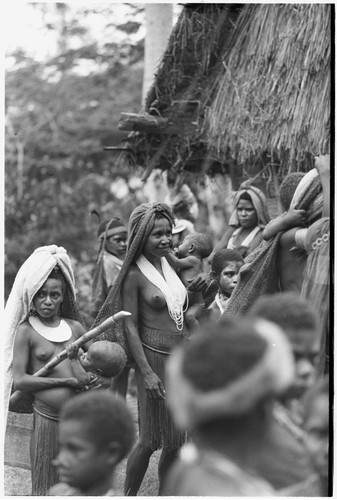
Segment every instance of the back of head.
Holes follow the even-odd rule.
[[[132,415],[125,402],[122,398],[111,393],[109,390],[96,390],[79,394],[70,399],[62,406],[60,414],[60,420],[65,421],[74,420],[80,425],[82,424],[87,434],[88,441],[92,442],[98,449],[103,449],[108,446],[111,442],[117,443],[120,451],[120,459],[124,458],[130,451],[135,438],[135,428]]]
[[[89,348],[90,353],[94,364],[96,369],[101,371],[103,376],[108,377],[114,377],[120,374],[124,368],[127,360],[125,352],[121,346],[117,343],[104,340],[98,341],[92,344]]]
[[[219,276],[221,272],[228,264],[228,262],[232,261],[244,263],[243,257],[238,251],[230,249],[222,249],[214,254],[211,265],[213,276]]]
[[[310,303],[299,297],[299,295],[293,292],[283,292],[270,295],[264,295],[255,303],[250,312],[250,316],[260,317],[273,322],[281,327],[288,337],[295,331],[304,330],[316,331],[317,327],[317,317]]]
[[[200,257],[202,259],[207,258],[211,253],[213,249],[213,242],[212,238],[208,235],[203,233],[192,233],[187,236],[189,240],[189,242],[194,244],[195,246],[196,251]]]
[[[285,210],[288,210],[294,194],[297,187],[299,183],[305,174],[302,172],[295,172],[287,175],[283,180],[280,186],[279,194],[281,203]]]
[[[228,386],[232,382],[238,379],[247,372],[262,359],[267,347],[265,340],[257,334],[253,327],[244,321],[232,321],[229,317],[225,322],[207,325],[207,332],[202,331],[197,335],[193,336],[190,342],[184,347],[184,361],[181,374],[197,389],[203,392]]]

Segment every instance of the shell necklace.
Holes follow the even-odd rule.
[[[61,319],[60,324],[56,327],[51,327],[47,326],[36,316],[31,316],[27,319],[36,332],[47,340],[53,342],[60,343],[66,341],[70,339],[72,335],[72,331],[69,325],[65,320]]]

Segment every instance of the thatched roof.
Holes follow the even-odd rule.
[[[282,166],[298,168],[308,155],[324,154],[330,152],[330,118],[331,102],[330,98],[331,58],[331,6],[320,4],[255,4],[246,6],[239,18],[233,34],[233,46],[214,82],[215,94],[211,105],[208,109],[203,125],[204,137],[213,153],[220,156],[230,155],[242,163],[265,152],[276,155]]]
[[[153,116],[167,118],[170,124],[174,124],[177,132],[169,135],[162,128],[159,133],[150,133],[146,130],[137,131],[129,135],[127,146],[132,152],[128,158],[139,165],[147,165],[147,173],[153,168],[180,170],[184,168],[199,171],[200,165],[206,156],[206,149],[204,144],[200,142],[200,132],[205,105],[209,98],[207,79],[210,73],[221,61],[220,55],[222,48],[230,44],[230,34],[241,8],[241,4],[188,4],[183,10],[171,34],[168,45],[158,69],[154,84],[150,90],[146,100],[145,111]]]
[[[329,152],[330,126],[330,87],[331,5],[317,4],[186,4],[174,29],[146,102],[146,114],[167,119],[171,130],[162,128],[156,132],[135,128],[128,138],[129,159],[147,168],[146,176],[153,168],[183,170],[198,173],[221,171],[234,163],[243,165],[275,163],[287,170],[307,170],[311,165],[303,165],[303,159],[313,159],[312,155]]]

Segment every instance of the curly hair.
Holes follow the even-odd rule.
[[[294,194],[297,187],[299,183],[305,174],[301,172],[295,172],[287,175],[283,180],[280,186],[279,194],[281,203],[285,210],[288,210]]]
[[[99,449],[103,449],[112,442],[118,443],[120,446],[121,459],[125,457],[131,449],[135,438],[135,428],[132,415],[124,399],[106,390],[100,389],[79,394],[67,401],[62,407],[60,414],[60,421],[66,421],[73,420],[83,425],[87,433],[87,439],[91,442]]]
[[[292,330],[307,330],[314,331],[317,329],[318,319],[309,302],[302,299],[295,292],[283,292],[274,294],[262,296],[254,305],[249,313],[254,317],[258,316],[273,322],[277,324],[287,333]]]
[[[199,391],[207,391],[224,387],[241,377],[261,360],[267,348],[267,343],[255,330],[252,325],[243,320],[238,321],[228,316],[224,322],[207,324],[207,332],[203,331],[192,337],[190,341],[185,343],[182,373]]]
[[[214,254],[212,259],[211,266],[212,273],[214,277],[219,276],[221,272],[228,264],[228,262],[232,261],[244,263],[244,260],[242,256],[238,251],[230,249],[222,249]]]

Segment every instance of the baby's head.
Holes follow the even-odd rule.
[[[320,477],[324,490],[328,489],[328,477],[329,429],[329,378],[326,376],[315,383],[315,384],[305,395],[303,401],[303,425],[306,435],[305,444],[314,468]],[[328,496],[327,492],[321,496]]]
[[[294,194],[297,187],[299,183],[305,174],[302,172],[295,172],[287,175],[282,182],[280,186],[279,197],[280,195],[280,201],[284,209],[285,210],[289,210],[290,205]]]
[[[213,279],[218,282],[219,289],[226,295],[230,297],[237,283],[237,278],[244,261],[240,253],[237,251],[229,249],[224,249],[215,253],[212,259],[211,267]]]
[[[104,341],[98,341],[91,344],[87,352],[83,353],[80,358],[80,363],[85,370],[110,378],[119,375],[124,368],[127,360],[126,355],[123,349],[119,344],[112,342],[102,340]]]
[[[109,391],[103,390],[95,390],[74,396],[63,405],[60,412],[59,437],[60,451],[54,463],[57,467],[61,481],[83,491],[95,492],[95,486],[99,491],[102,486],[111,482],[111,476],[116,466],[130,451],[135,437],[135,428],[132,415],[125,402],[121,397],[114,395]]]
[[[201,259],[207,258],[211,253],[213,249],[213,243],[212,239],[209,235],[202,233],[192,233],[185,236],[184,240],[178,248],[178,254],[180,258],[185,257],[191,254],[197,256]]]

